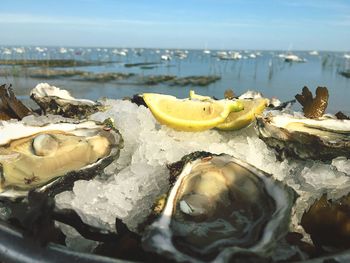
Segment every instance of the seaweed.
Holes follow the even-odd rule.
[[[4,69],[0,70],[0,76],[27,76],[31,78],[46,79],[54,79],[63,78],[70,79],[74,81],[81,81],[102,82],[116,81],[120,80],[127,79],[135,75],[134,73],[107,72],[102,73],[98,73],[76,70],[66,70],[56,69],[42,68],[34,69],[20,68],[15,72]]]
[[[25,73],[28,75],[32,78],[50,79],[61,78],[66,78],[83,75],[84,73],[83,71],[73,70],[60,70],[54,69],[43,68],[39,69],[29,70]]]
[[[318,87],[316,90],[316,94],[315,99],[310,91],[305,85],[302,91],[302,94],[297,94],[295,97],[298,102],[303,106],[303,110],[305,117],[310,118],[317,118],[322,117],[328,105],[328,100],[329,96],[328,89],[325,87]]]
[[[176,78],[176,76],[170,75],[162,75],[158,76],[149,76],[144,79],[143,83],[146,85],[158,85],[158,84],[166,82],[172,80]]]
[[[159,85],[157,84],[165,83],[171,86],[208,86],[208,85],[217,81],[221,79],[219,76],[194,76],[182,77],[178,77],[171,75],[161,75],[157,76],[149,76],[144,79],[143,83],[146,85]]]
[[[0,86],[0,120],[7,120],[12,118],[21,120],[24,117],[33,114],[33,111],[24,105],[21,101],[17,99],[12,89],[12,85],[7,85],[5,84]]]
[[[235,98],[235,95],[233,90],[231,89],[227,89],[226,91],[225,89],[224,95],[225,99],[227,99],[231,100]]]
[[[98,61],[94,62],[90,62],[78,60],[68,59],[55,59],[45,60],[37,59],[39,60],[31,59],[27,60],[21,59],[17,59],[15,60],[0,60],[0,65],[17,65],[31,67],[37,66],[54,67],[71,67],[86,66],[97,65],[101,65],[105,63],[111,63],[109,62],[100,62]]]
[[[121,73],[117,72],[113,73],[97,73],[87,72],[82,75],[81,79],[76,79],[79,80],[87,81],[100,82],[104,82],[120,80],[127,79],[135,75],[134,73]]]
[[[350,117],[344,114],[343,112],[339,111],[334,115],[338,118],[336,119],[345,120],[350,120]]]
[[[350,249],[350,233],[347,226],[349,225],[350,221],[349,215],[350,207],[350,196],[348,195],[344,196],[336,200],[329,199],[325,193],[320,199],[316,200],[304,214],[301,219],[301,225],[310,236],[315,246],[321,249],[325,246],[341,249]]]
[[[170,83],[171,86],[208,86],[208,85],[217,81],[221,79],[221,77],[217,76],[187,76],[189,77],[177,78],[173,79]]]
[[[128,63],[123,65],[128,68],[133,67],[142,67],[147,66],[145,67],[149,66],[158,65],[161,63],[155,62],[144,62],[140,63]]]

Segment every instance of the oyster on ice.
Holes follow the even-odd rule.
[[[30,91],[30,97],[38,104],[45,114],[55,114],[70,118],[75,118],[82,119],[89,115],[94,113],[103,108],[100,103],[85,99],[76,99],[66,90],[58,88],[59,87],[52,86],[47,83],[39,83],[35,88]]]
[[[120,149],[123,143],[122,137],[118,131],[109,127],[107,129],[104,124],[91,121],[77,122],[64,118],[65,122],[55,121],[46,123],[43,125],[31,125],[20,122],[3,122],[0,128],[0,197],[7,197],[14,198],[26,195],[29,190],[36,188],[40,188],[40,190],[45,190],[50,186],[62,188],[65,183],[72,182],[73,179],[89,179],[118,157]]]
[[[350,157],[350,120],[341,120],[325,117],[317,119],[311,119],[300,116],[292,115],[275,111],[269,113],[263,117],[257,117],[257,129],[259,133],[259,137],[263,140],[271,147],[275,149],[282,154],[298,157],[302,159],[307,158],[324,160],[325,161],[330,160],[339,156],[343,156]]]
[[[251,257],[269,257],[276,242],[286,234],[292,206],[295,200],[296,195],[294,191],[258,169],[227,154],[217,155],[204,152],[196,152],[184,157],[180,162],[170,165],[170,174],[173,185],[170,190],[161,213],[144,231],[143,240],[143,246],[145,250],[152,251],[181,262],[204,262],[208,261],[223,262],[229,261],[237,253],[247,254]]]

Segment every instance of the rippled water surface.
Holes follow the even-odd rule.
[[[216,56],[217,52],[212,50],[209,55],[200,50],[186,50],[142,49],[88,48],[34,47],[0,47],[0,60],[28,59],[71,59],[89,62],[107,62],[102,64],[79,67],[51,68],[52,69],[77,70],[99,73],[106,72],[135,73],[135,77],[113,82],[107,81],[103,82],[77,81],[61,77],[48,79],[32,78],[26,76],[20,66],[0,66],[2,69],[6,68],[10,73],[0,76],[1,83],[12,83],[19,98],[27,99],[30,90],[39,82],[46,82],[70,90],[74,96],[82,98],[97,99],[102,97],[119,98],[145,92],[155,92],[171,94],[180,97],[187,97],[190,88],[201,94],[222,97],[225,90],[229,88],[233,89],[237,95],[249,89],[257,90],[269,97],[275,96],[283,100],[293,99],[296,94],[306,85],[313,91],[319,86],[325,86],[329,88],[330,96],[328,111],[333,113],[340,110],[350,114],[350,79],[339,74],[339,72],[350,69],[350,60],[344,52],[321,52],[317,55],[311,55],[306,50],[292,53],[306,59],[306,63],[288,63],[278,55],[287,53],[283,51],[239,51],[243,58],[236,60],[221,60]],[[202,76],[215,75],[220,76],[220,80],[205,87],[195,86],[171,86],[166,84],[148,85],[139,82],[139,79],[151,75],[175,75],[180,77],[201,75]],[[143,63],[154,61],[155,65],[128,67],[124,65],[130,63]],[[166,54],[172,59],[168,61],[161,60],[161,56]],[[179,58],[178,53],[185,54],[186,58]]]

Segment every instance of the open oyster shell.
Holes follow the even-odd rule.
[[[145,250],[152,251],[181,262],[204,262],[208,261],[223,262],[230,261],[235,253],[245,254],[251,257],[268,257],[277,241],[286,234],[292,206],[296,196],[293,190],[276,181],[262,171],[229,155],[216,155],[204,152],[196,152],[184,157],[180,162],[170,166],[171,174],[174,183],[168,195],[162,212],[156,220],[146,228],[143,238],[143,246]]]
[[[30,93],[30,97],[38,104],[45,114],[55,114],[70,118],[75,118],[82,119],[89,115],[93,114],[102,108],[101,104],[90,100],[82,99],[76,99],[70,95],[69,91],[52,86],[47,83],[39,83]]]
[[[122,138],[119,132],[111,127],[107,127],[103,124],[91,121],[77,122],[66,119],[62,122],[57,120],[39,125],[31,125],[20,122],[3,122],[0,129],[0,197],[8,197],[13,198],[27,195],[28,191],[38,188],[41,190],[46,190],[55,184],[55,190],[63,188],[65,184],[78,179],[89,179],[98,174],[102,169],[119,156],[119,151],[123,144]]]
[[[350,120],[341,120],[329,118],[314,119],[310,119],[300,116],[294,116],[289,114],[278,112],[273,112],[263,117],[257,117],[257,129],[259,133],[259,137],[268,145],[276,149],[280,153],[305,159],[309,158],[314,159],[318,159],[326,161],[341,156],[350,157]]]

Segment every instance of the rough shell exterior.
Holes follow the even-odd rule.
[[[87,100],[76,99],[71,96],[68,91],[57,88],[46,83],[39,84],[31,91],[30,96],[39,106],[43,110],[44,114],[51,114],[60,115],[64,117],[71,118],[83,119],[101,109],[101,104],[93,101]]]
[[[274,124],[273,117],[269,116],[264,117],[257,117],[257,121],[256,128],[261,139],[264,140],[267,145],[275,149],[280,157],[290,156],[302,159],[309,159],[328,161],[340,156],[344,156],[350,159],[350,125],[348,131],[326,131],[333,137],[338,137],[334,139],[330,139],[330,137],[324,134],[325,131],[320,130],[320,134],[312,134],[302,130],[293,130],[281,127]],[[334,120],[336,121],[345,122],[341,120]]]

